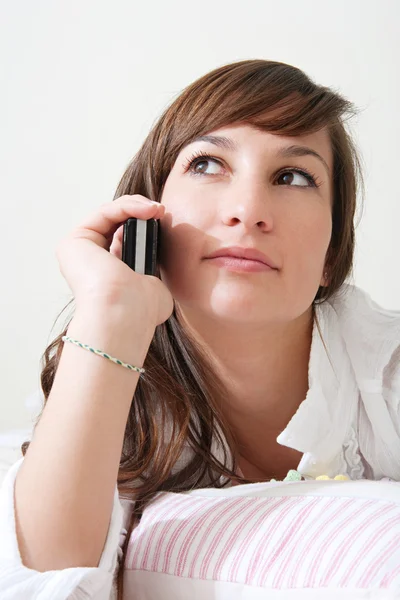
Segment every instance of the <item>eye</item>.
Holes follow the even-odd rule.
[[[208,164],[212,163],[216,165],[222,166],[222,163],[214,157],[209,154],[205,152],[196,153],[189,158],[182,166],[185,172],[189,172],[193,176],[211,175],[219,174],[211,172],[206,172]],[[196,170],[199,165],[203,165],[200,171]]]
[[[318,183],[316,176],[312,174],[305,170],[292,168],[292,169],[281,172],[278,176],[277,181],[284,180],[284,185],[287,185],[291,187],[319,187],[320,183]],[[305,185],[301,184],[302,179],[306,181]],[[295,182],[293,185],[293,181]]]
[[[279,173],[276,181],[283,181],[283,185],[290,187],[301,188],[319,187],[321,183],[316,175],[303,168],[304,169],[293,168],[289,169],[287,168]],[[192,176],[213,176],[218,175],[218,172],[206,172],[208,165],[212,164],[222,166],[222,162],[206,152],[200,152],[202,151],[194,153],[182,166],[185,172],[189,172]],[[200,171],[196,169],[202,164],[203,166]]]

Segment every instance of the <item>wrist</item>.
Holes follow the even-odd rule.
[[[66,335],[80,342],[110,355],[122,361],[138,367],[142,367],[155,331],[156,326],[143,319],[138,319],[122,310],[118,306],[106,307],[97,306],[91,310],[80,308],[76,312],[68,327]]]
[[[128,309],[125,305],[115,303],[93,303],[92,305],[82,306],[77,306],[71,322],[90,324],[97,329],[107,331],[107,330],[125,332],[128,337],[135,333],[153,337],[156,326],[156,321],[152,316],[144,311],[139,313],[134,306]]]

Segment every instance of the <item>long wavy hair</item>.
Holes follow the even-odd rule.
[[[359,189],[364,187],[360,155],[345,122],[358,111],[352,103],[331,88],[317,85],[302,70],[284,63],[259,59],[239,61],[216,68],[187,87],[166,109],[152,128],[140,149],[128,165],[117,187],[114,199],[126,194],[139,194],[160,202],[164,185],[180,151],[197,137],[224,126],[241,123],[279,135],[296,136],[315,132],[324,127],[328,129],[333,153],[332,208],[332,235],[326,256],[325,269],[329,275],[328,285],[319,288],[313,303],[313,313],[315,318],[315,305],[325,302],[340,291],[345,280],[352,276],[355,241],[355,216]],[[214,398],[224,398],[226,393],[206,355],[181,325],[175,306],[171,318],[157,327],[144,363],[146,374],[139,379],[133,398],[126,426],[117,482],[120,497],[134,500],[117,579],[119,600],[123,597],[123,573],[130,534],[145,508],[158,491],[185,491],[202,486],[224,487],[231,479],[243,484],[250,481],[235,474],[236,464],[231,451],[235,446],[235,438],[219,411]],[[45,400],[36,425],[41,417],[51,390],[60,359],[63,343],[61,339],[66,333],[72,314],[61,332],[46,349],[42,357],[41,385]],[[190,450],[190,457],[178,470],[175,465],[185,450]],[[215,442],[223,449],[223,461],[218,460],[211,449]],[[24,442],[21,447],[24,456],[30,442]],[[73,303],[73,298],[60,314]]]

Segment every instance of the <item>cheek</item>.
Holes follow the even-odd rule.
[[[179,295],[179,290],[183,287],[190,285],[195,270],[207,250],[205,246],[205,240],[206,236],[203,224],[190,218],[190,213],[181,214],[180,209],[173,214],[171,213],[165,215],[161,221],[160,226],[160,265],[162,278],[169,288],[173,295]]]
[[[215,217],[214,212],[205,204],[204,199],[192,192],[187,194],[182,186],[177,190],[171,186],[165,189],[161,202],[165,205],[165,213],[160,223],[161,239],[161,259],[162,265],[166,270],[177,269],[181,271],[187,265],[194,264],[193,260],[199,260],[209,248],[210,244],[207,240],[207,235]]]
[[[304,217],[291,227],[284,245],[286,255],[284,262],[288,267],[293,266],[302,274],[307,273],[312,277],[316,276],[320,278],[331,237],[332,225],[330,213],[326,214],[325,213],[316,218],[310,217],[307,221]]]

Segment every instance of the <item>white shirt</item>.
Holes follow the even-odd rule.
[[[343,598],[400,598],[400,540],[400,487],[400,456],[400,312],[383,309],[358,287],[344,284],[339,294],[315,309],[330,360],[314,324],[309,366],[309,389],[305,400],[276,441],[304,453],[297,468],[307,480],[299,483],[263,483],[228,487],[220,490],[204,489],[181,494],[162,492],[146,510],[139,525],[132,533],[126,564],[125,600],[176,600],[190,595],[200,598],[244,598],[253,600],[267,596],[272,599],[301,598],[336,598],[339,592]],[[97,568],[80,567],[42,573],[23,567],[18,549],[14,515],[14,483],[22,458],[9,469],[0,491],[0,598],[6,600],[37,598],[44,600],[109,600],[115,598],[114,578],[132,506],[130,501],[119,498],[116,486],[111,522],[102,556]],[[254,573],[254,549],[261,540],[243,549],[243,508],[255,495],[265,510],[278,494],[280,500],[266,519],[265,512],[251,514],[259,520],[256,532],[276,531],[280,541],[285,531],[294,531],[277,555],[289,558],[280,565],[276,562],[255,580],[241,572],[237,564],[249,564],[247,573]],[[192,532],[203,535],[203,545],[218,531],[221,515],[205,537],[202,528],[212,521],[216,498],[221,502],[229,524],[212,544],[206,557],[202,557]],[[169,501],[179,507],[178,522],[171,522],[155,547],[156,534],[165,524],[165,515],[172,515]],[[311,553],[319,547],[332,554],[335,568],[326,565]],[[314,482],[318,475],[333,476],[348,473],[352,482]],[[301,530],[301,541],[310,536],[313,529],[310,546],[290,545]],[[235,566],[228,563],[233,551],[242,557]],[[175,468],[180,468],[190,455],[189,448]],[[329,514],[329,527],[315,528]],[[288,565],[303,564],[305,569],[288,570]],[[184,569],[190,557],[192,570],[187,575]],[[221,449],[214,444],[213,452],[222,459]],[[162,547],[167,535],[172,536],[168,547]],[[161,551],[171,558],[160,562]],[[183,563],[179,557],[184,546],[186,554]],[[262,546],[264,552],[276,552],[269,546]],[[326,539],[321,540],[330,527],[334,527]],[[390,548],[390,557],[386,559],[384,548]],[[380,541],[385,544],[375,557]],[[244,504],[237,509],[238,495]],[[199,524],[199,501],[203,516]],[[219,564],[217,558],[223,556],[225,562]],[[395,482],[378,481],[388,477]],[[357,525],[357,533],[348,529]],[[283,574],[291,571],[288,581]],[[267,553],[265,565],[272,558]],[[231,551],[225,552],[229,540]],[[347,498],[345,506],[337,506]],[[142,553],[147,542],[148,552]],[[250,529],[244,539],[250,539]]]

